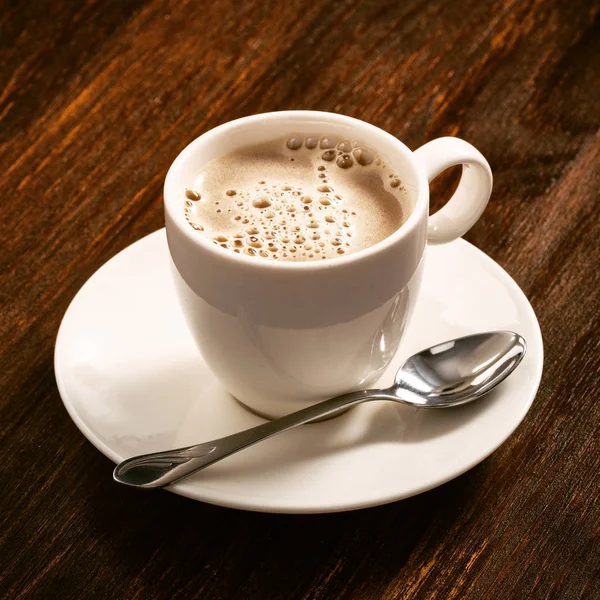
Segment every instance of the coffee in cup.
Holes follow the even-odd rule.
[[[407,191],[397,174],[377,151],[363,142],[326,135],[311,134],[293,136],[245,146],[207,163],[182,192],[182,203],[186,219],[192,228],[221,248],[253,257],[296,262],[330,259],[357,252],[376,244],[390,235],[402,225],[410,213],[410,203]]]

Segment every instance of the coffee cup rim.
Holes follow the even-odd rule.
[[[168,170],[163,189],[165,216],[189,242],[221,260],[232,261],[236,264],[246,265],[250,268],[285,270],[321,270],[345,267],[383,252],[398,243],[417,228],[428,209],[429,199],[429,188],[427,178],[423,169],[415,159],[411,150],[396,137],[381,129],[362,120],[344,115],[322,111],[298,110],[261,113],[232,120],[209,130],[190,142],[178,155]],[[393,166],[399,154],[412,171],[413,179],[417,184],[416,188],[409,186],[414,199],[411,213],[406,221],[393,233],[377,243],[348,255],[320,260],[295,262],[291,261],[264,260],[238,253],[225,251],[192,229],[185,218],[183,209],[182,184],[180,173],[182,168],[201,147],[214,141],[217,137],[233,133],[237,127],[249,125],[258,125],[272,119],[295,122],[320,120],[324,123],[345,124],[357,129],[362,140],[366,139],[377,147],[372,138],[382,138],[395,147],[393,156],[386,152],[386,158]]]

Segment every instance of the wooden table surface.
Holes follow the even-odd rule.
[[[309,0],[268,3],[263,1],[4,0],[0,14],[0,182],[1,197],[0,436],[0,598],[72,599],[91,598],[313,599],[412,598],[459,599],[600,598],[600,381],[599,324],[600,206],[600,52],[599,3],[588,0],[405,1]],[[546,350],[544,377],[533,407],[514,435],[487,460],[457,479],[418,497],[367,510],[331,515],[298,516],[249,513],[202,504],[166,492],[144,493],[118,486],[111,479],[112,464],[81,435],[62,406],[53,375],[53,347],[61,317],[80,286],[113,254],[162,226],[162,184],[169,165],[184,146],[210,128],[242,115],[291,108],[327,110],[358,117],[399,136],[411,149],[443,134],[464,137],[482,151],[494,170],[495,186],[489,209],[466,237],[504,267],[525,291],[539,318]],[[434,206],[450,193],[457,174],[435,181]]]

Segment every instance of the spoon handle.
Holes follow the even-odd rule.
[[[116,481],[133,487],[144,488],[164,487],[211,465],[241,450],[268,438],[323,417],[331,416],[344,409],[368,400],[394,399],[385,391],[366,390],[342,395],[246,430],[215,440],[187,447],[137,456],[123,461],[115,468],[113,476]]]

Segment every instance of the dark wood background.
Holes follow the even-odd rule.
[[[1,237],[0,396],[0,597],[52,599],[111,598],[286,599],[546,599],[600,598],[600,406],[599,382],[600,150],[600,3],[588,0],[407,1],[261,1],[3,0],[0,13],[0,233]],[[163,225],[161,185],[172,159],[196,136],[225,121],[252,113],[291,108],[319,109],[357,116],[397,135],[412,148],[440,135],[458,135],[476,145],[492,164],[496,184],[488,210],[467,238],[501,264],[520,283],[539,317],[546,348],[544,379],[532,410],[509,441],[478,467],[446,485],[414,498],[377,508],[338,515],[292,516],[247,513],[201,504],[165,492],[139,493],[111,482],[112,464],[83,438],[62,407],[53,376],[53,345],[59,322],[70,300],[88,277],[116,252]],[[450,193],[453,176],[435,182],[435,203]]]

